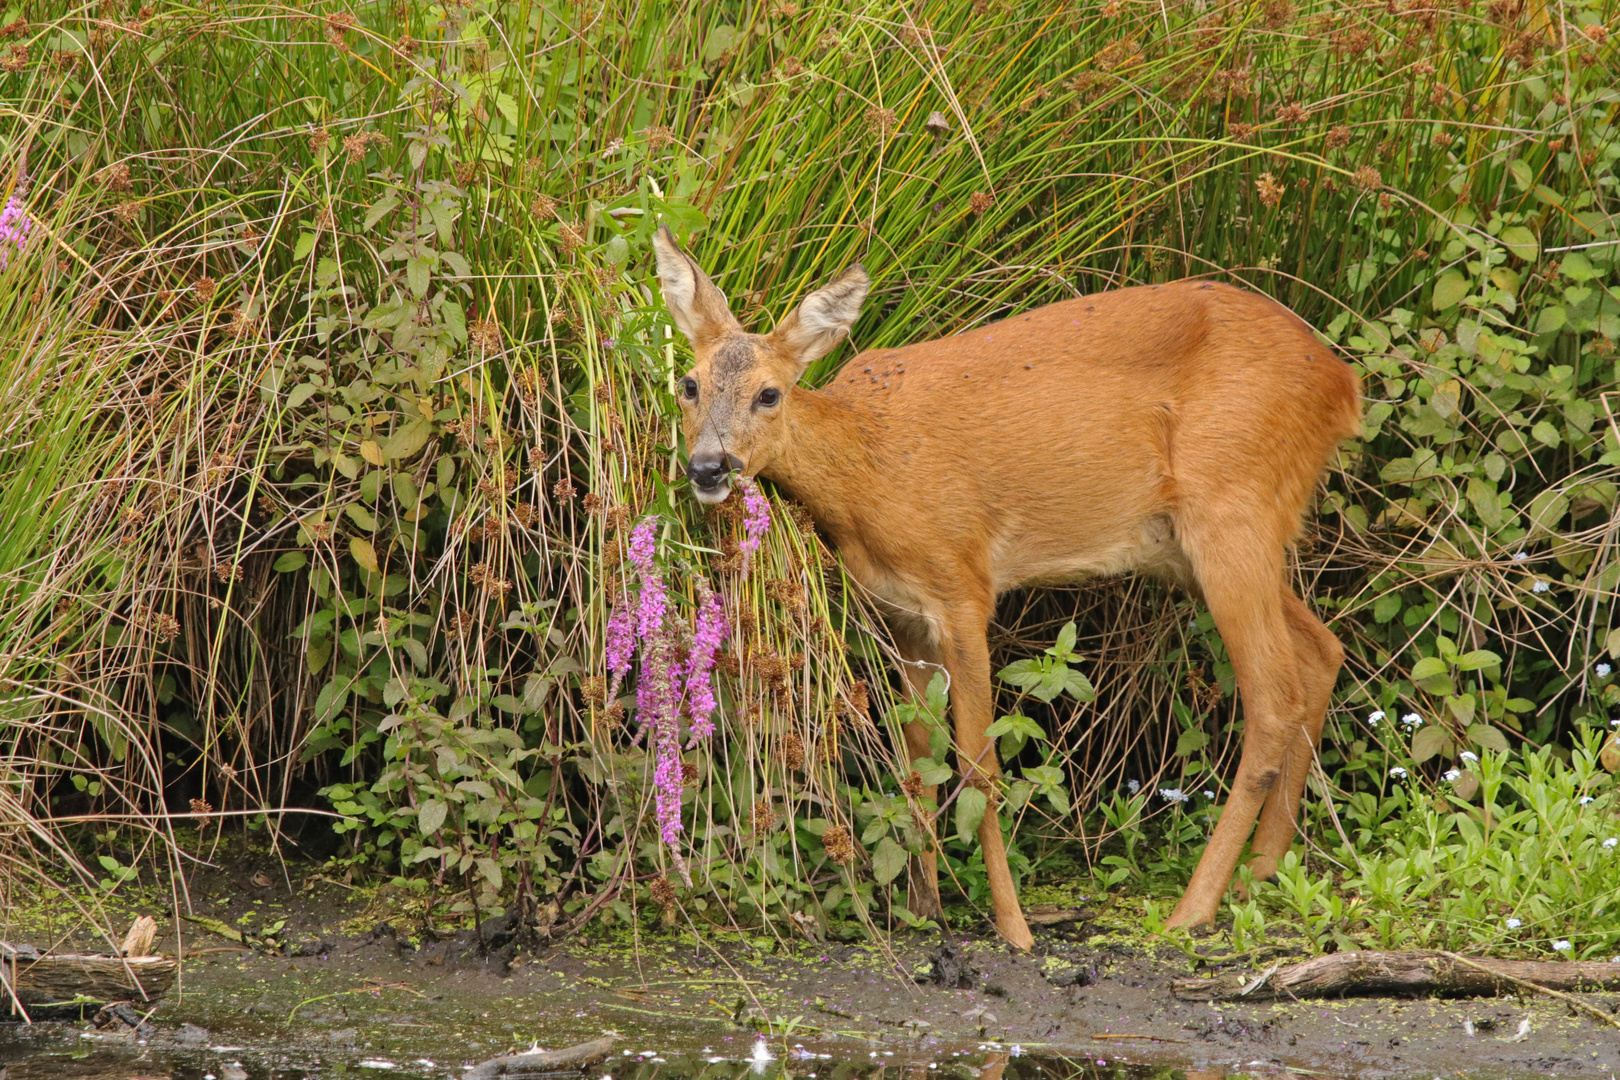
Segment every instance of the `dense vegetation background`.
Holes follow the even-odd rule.
[[[553,930],[654,916],[704,930],[853,935],[905,922],[903,864],[938,809],[954,916],[971,922],[984,889],[972,835],[985,799],[949,779],[937,809],[917,799],[921,779],[949,776],[944,745],[920,764],[896,756],[895,725],[934,706],[897,701],[881,633],[800,511],[777,501],[762,537],[741,504],[706,516],[682,493],[671,387],[686,362],[652,284],[648,238],[660,219],[689,241],[749,324],[763,329],[812,284],[859,258],[876,281],[853,341],[862,348],[926,339],[1085,291],[1211,272],[1279,297],[1340,345],[1362,373],[1367,422],[1343,453],[1297,555],[1298,580],[1349,648],[1307,814],[1304,855],[1228,914],[1240,947],[1285,924],[1319,944],[1423,944],[1607,956],[1620,942],[1615,655],[1616,354],[1620,326],[1615,9],[1610,0],[1015,3],[580,3],[107,4],[12,6],[0,31],[0,259],[0,857],[8,890],[72,876],[95,892],[171,868],[246,827],[421,892],[425,920],[516,903]],[[1027,900],[1110,890],[1154,927],[1195,861],[1242,733],[1228,665],[1207,614],[1183,595],[1131,581],[1009,597],[997,622],[1008,828]],[[690,629],[707,602],[728,631],[715,659],[716,733],[643,729],[662,685],[684,695],[719,625]],[[612,616],[663,594],[669,606],[628,678],[609,647]]]

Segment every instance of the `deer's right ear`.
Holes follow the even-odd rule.
[[[690,256],[680,248],[667,226],[661,226],[653,236],[658,275],[664,299],[676,325],[695,347],[738,327],[724,296]]]
[[[857,264],[847,269],[828,285],[809,295],[779,324],[769,337],[793,354],[802,368],[831,351],[846,337],[857,318],[871,283],[863,267]]]

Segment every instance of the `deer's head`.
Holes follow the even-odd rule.
[[[833,349],[848,333],[867,294],[869,279],[859,264],[848,269],[827,286],[809,295],[769,335],[748,334],[730,312],[726,298],[664,227],[654,237],[658,273],[665,301],[676,324],[693,345],[695,364],[676,386],[688,452],[688,476],[699,501],[718,504],[728,496],[733,471],[749,477],[767,468],[784,447],[796,383],[808,365]]]

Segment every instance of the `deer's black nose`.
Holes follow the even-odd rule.
[[[729,463],[720,457],[711,459],[693,459],[688,463],[688,475],[692,483],[701,488],[711,489],[720,486],[730,471]]]

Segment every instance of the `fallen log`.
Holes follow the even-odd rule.
[[[1262,974],[1241,976],[1238,980],[1206,979],[1178,980],[1172,984],[1173,994],[1185,1000],[1215,1001],[1334,997],[1356,995],[1397,995],[1494,996],[1505,990],[1537,990],[1554,992],[1620,990],[1620,963],[1561,961],[1523,961],[1465,957],[1441,951],[1386,952],[1382,951],[1343,951],[1288,966],[1276,966]]]
[[[88,954],[45,954],[27,946],[12,946],[0,941],[0,1009],[16,1015],[18,1003],[23,1007],[122,1001],[145,1002],[160,999],[172,983],[179,966],[174,959],[156,955],[123,957]]]
[[[495,1080],[502,1077],[517,1077],[536,1076],[581,1070],[606,1058],[611,1051],[615,1039],[611,1035],[593,1041],[553,1051],[539,1051],[493,1058],[474,1066],[463,1074],[462,1080]]]

